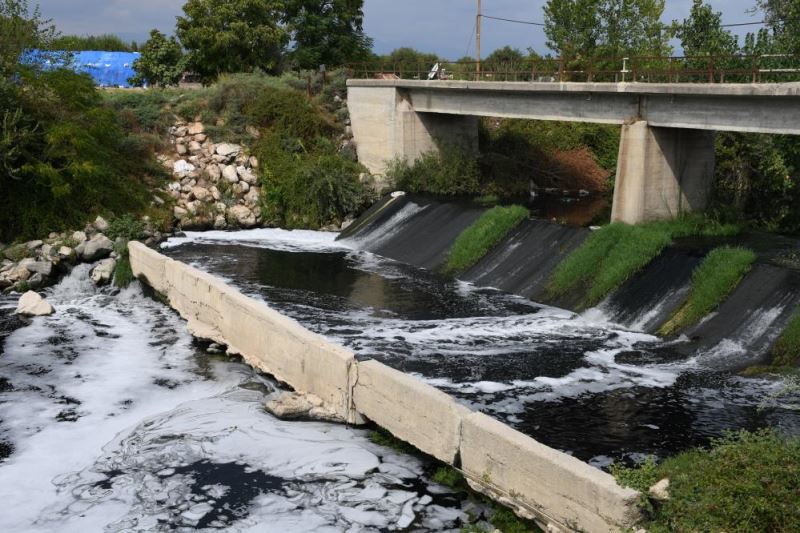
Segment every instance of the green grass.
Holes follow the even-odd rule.
[[[369,440],[378,445],[387,447],[404,454],[415,454],[419,453],[415,447],[408,443],[396,437],[383,428],[379,427],[369,433]]]
[[[129,286],[131,282],[135,279],[133,273],[129,255],[127,248],[127,242],[125,245],[116,247],[118,255],[113,276],[113,279],[115,286],[122,288]]]
[[[646,266],[677,238],[696,236],[718,237],[734,235],[741,230],[738,226],[718,223],[697,215],[686,215],[673,220],[633,226],[621,223],[610,224],[592,233],[585,242],[560,264],[551,276],[548,286],[548,297],[557,298],[578,290],[584,290],[581,307],[590,307],[597,304],[634,274]]]
[[[712,250],[692,274],[691,288],[687,300],[668,322],[663,325],[659,333],[666,336],[671,335],[691,325],[695,324],[717,307],[727,298],[739,284],[745,275],[751,268],[757,256],[752,251],[737,247],[724,246]]]
[[[783,436],[771,430],[764,430],[756,433],[740,432],[714,441],[709,449],[695,449],[666,460],[659,465],[649,462],[637,469],[618,467],[612,470],[620,483],[644,492],[660,479],[668,478],[670,499],[651,508],[650,521],[642,527],[653,533],[677,531],[776,532],[800,531],[800,507],[797,503],[800,492],[800,440]]]
[[[498,206],[487,211],[475,222],[460,234],[449,251],[443,271],[449,274],[454,274],[462,272],[476,263],[501,241],[511,231],[524,220],[529,217],[529,211],[521,206],[502,207]]]
[[[777,366],[790,367],[797,366],[800,362],[800,307],[798,307],[789,324],[776,343],[772,350],[772,364]]]

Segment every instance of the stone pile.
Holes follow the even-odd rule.
[[[48,286],[55,282],[60,275],[68,271],[75,265],[81,263],[89,263],[116,256],[114,249],[115,243],[102,232],[108,230],[108,222],[100,216],[82,231],[51,233],[45,240],[35,240],[3,248],[0,252],[0,290],[7,292],[23,292]]]
[[[261,223],[259,204],[260,189],[257,176],[258,160],[253,156],[248,155],[244,146],[228,143],[214,143],[205,132],[205,126],[200,122],[177,122],[170,130],[171,144],[174,148],[174,154],[162,155],[159,160],[172,172],[173,180],[167,185],[167,193],[177,201],[172,211],[181,229],[199,230],[212,228],[217,229],[251,228]]]

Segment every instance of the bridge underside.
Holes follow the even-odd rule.
[[[411,160],[444,144],[459,144],[471,149],[477,149],[477,117],[483,116],[619,124],[622,128],[612,219],[629,223],[671,218],[683,212],[704,209],[714,174],[714,131],[734,131],[800,135],[800,85],[722,85],[576,84],[479,82],[427,82],[400,80],[349,80],[348,99],[355,140],[360,160],[376,175],[382,175],[391,160],[399,158]]]

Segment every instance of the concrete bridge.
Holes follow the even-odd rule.
[[[442,143],[459,144],[477,150],[478,116],[618,124],[622,126],[621,140],[611,220],[633,223],[674,217],[681,212],[705,209],[714,174],[714,131],[729,131],[800,135],[800,83],[764,84],[541,83],[393,80],[348,80],[348,103],[359,159],[375,174],[383,174],[389,161],[398,157],[412,160]]]

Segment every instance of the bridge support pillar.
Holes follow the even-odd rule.
[[[348,87],[348,105],[355,144],[360,162],[369,169],[372,174],[378,177],[381,188],[390,184],[381,181],[390,162],[397,158],[412,162],[426,152],[435,151],[445,145],[458,145],[474,152],[478,149],[478,117],[433,113],[419,113],[414,110],[405,91],[394,87]]]
[[[624,222],[630,224],[675,218],[681,213],[702,210],[706,207],[715,169],[714,132],[701,130],[650,127],[645,120],[623,125],[612,209],[612,222]]]

